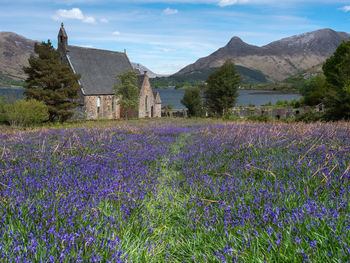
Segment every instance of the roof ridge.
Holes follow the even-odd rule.
[[[119,51],[115,51],[103,49],[94,48],[90,47],[85,47],[72,45],[68,45],[68,49],[69,51],[69,47],[79,48],[86,49],[96,50],[100,51],[104,51],[109,52],[122,54],[126,55],[126,53],[124,52]]]

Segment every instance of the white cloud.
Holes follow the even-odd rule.
[[[108,23],[109,21],[109,20],[105,18],[101,18],[100,21],[102,23]]]
[[[85,16],[82,11],[78,8],[73,8],[69,10],[64,9],[60,9],[56,11],[56,13],[52,18],[57,21],[71,19],[79,20],[84,22],[93,24],[97,22],[96,21],[94,17],[90,16]]]
[[[250,1],[248,0],[219,0],[218,5],[222,7],[238,4],[247,3]]]
[[[118,31],[116,31],[112,33],[112,35],[117,36],[121,35],[120,34],[120,32]]]
[[[350,10],[350,6],[345,6],[339,9],[343,10],[345,12],[349,12]]]
[[[178,13],[178,10],[177,9],[165,8],[167,9],[163,10],[163,14],[168,15],[173,15]]]
[[[95,24],[96,22],[95,18],[93,17],[85,17],[83,20],[83,22],[88,23]]]

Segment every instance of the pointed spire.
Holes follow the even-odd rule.
[[[61,26],[58,35],[58,50],[65,53],[67,49],[68,43],[68,37],[64,27],[64,25],[62,21]]]

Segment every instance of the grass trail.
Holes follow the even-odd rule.
[[[172,145],[170,154],[161,161],[160,166],[160,170],[161,174],[156,194],[152,196],[149,200],[145,202],[145,210],[148,211],[148,220],[152,220],[151,226],[147,233],[143,233],[139,236],[133,238],[140,238],[137,247],[140,249],[133,249],[129,248],[129,260],[137,262],[208,262],[204,257],[199,261],[197,256],[192,253],[204,255],[203,249],[205,240],[198,238],[193,238],[193,232],[190,227],[187,218],[189,213],[184,204],[192,197],[176,187],[176,181],[183,180],[183,176],[180,172],[175,170],[170,167],[170,156],[178,153],[186,143],[187,140],[191,137],[191,133],[181,134],[177,141]]]

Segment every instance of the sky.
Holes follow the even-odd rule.
[[[30,39],[41,41],[50,40],[57,48],[57,35],[62,21],[68,35],[68,41],[70,45],[75,45],[117,51],[126,51],[130,60],[142,64],[158,74],[171,74],[226,45],[232,37],[237,36],[246,42],[253,45],[262,46],[285,37],[326,28],[350,33],[350,0],[174,0],[170,1],[160,0],[11,0],[0,0],[0,31],[14,32]]]

